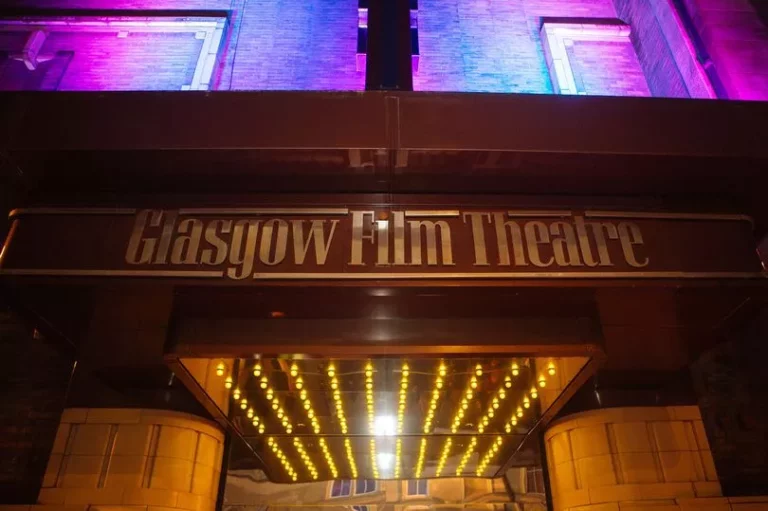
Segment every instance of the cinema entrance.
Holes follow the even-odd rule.
[[[700,414],[691,395],[676,379],[693,354],[714,343],[714,327],[736,320],[763,276],[752,245],[750,218],[734,215],[577,209],[516,209],[502,203],[421,205],[411,199],[403,204],[367,203],[361,200],[299,208],[273,204],[242,208],[32,209],[14,211],[12,231],[3,249],[2,274],[22,302],[80,341],[78,367],[60,432],[61,444],[49,463],[50,484],[43,493],[51,501],[118,498],[121,505],[173,501],[181,509],[312,507],[406,509],[437,505],[448,508],[567,509],[621,498],[643,500],[646,491],[679,492],[682,483],[702,499],[717,483]],[[655,389],[653,397],[623,392],[637,375]],[[166,394],[143,399],[141,387],[164,379]],[[616,380],[598,390],[592,376],[606,367]]]

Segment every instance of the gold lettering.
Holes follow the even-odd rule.
[[[487,251],[484,232],[483,217],[486,217],[490,223],[490,213],[474,212],[465,212],[463,215],[463,219],[465,224],[469,216],[471,223],[475,257],[474,266],[488,266]]]
[[[201,251],[201,263],[214,266],[222,264],[226,260],[227,254],[227,243],[217,235],[217,230],[220,226],[221,233],[230,233],[232,228],[232,220],[212,220],[205,230],[205,241],[214,247],[216,251],[215,258],[213,255],[213,250],[207,248]]]
[[[163,225],[162,233],[160,239],[157,252],[154,263],[157,264],[167,264],[167,257],[173,233],[176,216],[176,212],[165,212],[165,221]]]
[[[363,240],[367,240],[373,244],[373,211],[352,211],[352,228],[351,251],[350,265],[360,266],[364,266],[363,257]],[[370,216],[370,221],[365,219]]]
[[[162,211],[142,210],[137,215],[127,249],[125,260],[129,264],[143,264],[150,263],[155,247],[157,240],[154,238],[143,238],[144,231],[149,214],[152,214],[150,225],[155,226],[159,225],[162,215]],[[140,249],[141,251],[141,256],[137,256]]]
[[[574,216],[574,222],[583,259],[585,265],[589,267],[596,267],[599,263],[593,256],[587,231],[583,216],[576,215],[578,216]]]
[[[229,262],[237,267],[227,269],[227,276],[236,280],[240,280],[251,276],[255,257],[256,243],[260,221],[245,219],[236,221],[233,231],[231,246],[229,256]]]
[[[185,234],[189,232],[189,236],[178,236],[174,241],[171,256],[171,264],[197,264],[197,255],[201,238],[203,233],[203,224],[200,220],[191,218],[181,221],[178,228],[178,233]]]
[[[309,236],[304,240],[303,220],[291,220],[292,226],[295,264],[300,265],[304,263],[310,244],[314,239],[314,244],[315,260],[317,265],[324,265],[326,260],[333,237],[339,221],[338,219],[330,220],[331,224],[330,231],[327,242],[325,239],[325,233],[324,228],[325,220],[311,220]]]
[[[389,220],[376,220],[377,240],[377,259],[376,266],[389,266]]]
[[[517,266],[527,266],[527,262],[525,256],[523,246],[523,238],[520,226],[514,221],[509,221],[505,222],[503,213],[493,213],[496,234],[499,262],[499,266],[510,266],[510,258],[508,242],[506,231],[509,230],[512,240],[514,256],[514,264]]]
[[[576,235],[573,226],[568,223],[561,221],[554,221],[550,226],[550,231],[553,236],[559,236],[563,234],[564,238],[552,238],[552,243],[554,254],[556,264],[560,266],[583,266],[580,258]]]
[[[524,229],[528,251],[529,258],[532,264],[539,267],[544,267],[549,266],[554,262],[554,257],[550,256],[546,262],[541,260],[541,255],[539,251],[539,245],[544,244],[549,244],[550,241],[549,232],[545,223],[538,221],[530,221],[525,225]]]
[[[454,265],[452,254],[451,235],[450,228],[447,222],[441,220],[436,222],[427,220],[415,220],[409,221],[411,236],[411,265],[422,265],[421,230],[423,226],[426,232],[427,250],[427,265],[432,266],[437,265],[437,228],[440,228],[441,249],[442,261],[442,265]]]
[[[271,219],[265,223],[262,229],[259,258],[264,264],[272,266],[279,264],[284,260],[286,254],[288,231],[288,224],[285,220],[279,219]],[[273,230],[274,232],[276,227],[276,238],[274,250],[274,255],[270,255],[273,253],[272,246]]]
[[[603,232],[607,233],[609,239],[618,239],[618,235],[616,227],[611,223],[594,222],[589,224],[592,228],[596,243],[598,253],[599,263],[600,266],[613,266],[610,257],[606,240]]]
[[[646,267],[649,263],[649,258],[646,256],[642,262],[638,261],[633,246],[644,244],[639,226],[632,222],[621,222],[618,226],[618,230],[621,244],[625,260],[630,265],[634,267]]]
[[[394,265],[406,265],[405,256],[405,228],[404,211],[397,211],[393,212],[394,220]]]

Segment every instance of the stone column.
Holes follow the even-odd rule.
[[[223,455],[224,433],[218,425],[194,415],[166,410],[114,408],[68,408],[63,414],[36,507],[42,511],[67,506],[68,510],[96,510],[102,506],[109,506],[109,511],[167,511],[171,508],[193,511],[212,511],[215,507]]]
[[[570,415],[553,423],[545,433],[546,453],[555,511],[611,511],[628,508],[637,509],[656,506],[667,511],[683,509],[731,510],[731,504],[723,497],[698,406],[669,406],[665,407],[632,407],[591,410]]]

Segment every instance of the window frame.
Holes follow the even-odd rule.
[[[340,498],[349,497],[353,495],[352,490],[352,480],[348,479],[336,479],[331,482],[329,493],[329,498],[333,499],[336,498]],[[340,485],[340,492],[338,495],[334,495],[334,488],[337,483]],[[345,481],[347,484],[347,493],[343,493],[344,485]]]

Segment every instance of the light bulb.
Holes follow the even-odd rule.
[[[296,377],[298,374],[298,367],[296,363],[293,363],[290,368],[290,374],[292,377]]]
[[[538,396],[538,391],[534,385],[530,390],[531,398],[536,399]]]
[[[300,392],[300,399],[303,401],[307,400],[307,391],[304,389],[303,388]]]
[[[231,376],[228,376],[225,380],[225,381],[224,385],[226,389],[230,389],[232,387],[233,383]]]
[[[301,390],[303,387],[303,380],[300,376],[298,379],[297,377],[295,384],[297,389]]]
[[[473,376],[471,381],[470,382],[470,386],[472,389],[476,389],[478,385],[477,382],[476,378]]]
[[[515,362],[516,363],[512,363],[511,370],[511,372],[513,376],[518,376],[520,371],[519,370],[519,365]]]
[[[226,367],[221,361],[216,367],[215,371],[217,376],[223,376],[226,369]]]
[[[246,415],[247,415],[248,418],[253,418],[254,414],[254,412],[253,408],[249,408]]]
[[[512,384],[511,378],[508,375],[506,378],[505,376],[505,380],[504,384],[507,389],[511,388]]]
[[[445,366],[444,364],[440,364],[438,372],[439,376],[443,377],[445,376],[447,371]]]
[[[246,398],[242,399],[240,406],[241,409],[244,410],[247,408],[248,404],[247,400],[245,399]]]
[[[548,366],[547,371],[550,376],[554,376],[556,373],[556,368],[553,362],[550,362]]]
[[[469,388],[466,392],[466,398],[468,399],[472,399],[473,395],[473,391],[470,389]]]
[[[511,433],[512,429],[511,425],[507,424],[505,427],[506,434],[507,433]]]
[[[523,400],[523,405],[525,408],[529,408],[530,406],[530,401],[528,397],[526,395]]]
[[[328,377],[333,378],[335,375],[335,368],[333,364],[330,364],[327,369],[327,373]]]
[[[239,400],[241,395],[241,391],[240,391],[239,387],[236,387],[233,392],[233,397],[235,400]]]
[[[523,409],[520,407],[518,407],[516,413],[517,417],[522,417],[523,415]]]
[[[305,410],[309,410],[311,407],[311,403],[309,401],[305,401],[304,404],[304,408]]]
[[[265,393],[267,401],[268,400],[272,400],[274,396],[274,391],[270,388],[268,388]]]
[[[260,376],[262,371],[262,367],[261,364],[258,363],[254,365],[253,370],[253,374],[255,377],[259,377]]]
[[[546,387],[546,378],[542,375],[541,375],[538,380],[538,383],[539,387],[543,388]]]
[[[261,379],[260,384],[260,388],[263,389],[267,389],[268,385],[268,381],[265,375]]]
[[[482,366],[481,364],[477,364],[475,368],[475,373],[478,377],[482,376],[483,372]]]

